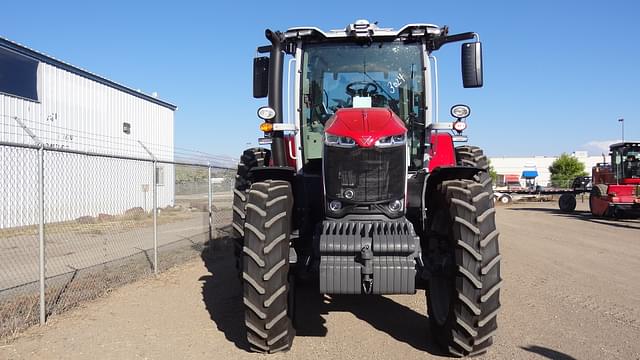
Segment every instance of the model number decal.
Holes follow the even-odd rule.
[[[388,84],[390,91],[390,93],[395,93],[398,88],[403,84],[407,81],[406,80],[404,76],[400,71],[393,81],[389,81]]]

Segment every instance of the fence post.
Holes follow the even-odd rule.
[[[40,325],[44,325],[46,321],[45,288],[45,246],[44,225],[45,221],[44,216],[44,147],[41,143],[38,153],[38,190],[39,212],[39,315]]]
[[[145,151],[146,151],[153,161],[152,187],[153,217],[153,250],[154,254],[153,265],[154,274],[158,274],[158,254],[157,231],[157,159],[153,153],[139,140],[137,141]]]
[[[16,122],[31,138],[39,146],[38,153],[38,189],[39,227],[38,231],[39,235],[39,319],[40,325],[44,325],[46,321],[45,286],[45,268],[46,264],[45,260],[45,245],[44,224],[45,224],[44,213],[44,144],[35,134],[31,129],[24,124],[21,119],[16,116],[13,117]]]
[[[154,158],[153,165],[153,190],[152,194],[153,200],[153,237],[154,259],[154,273],[157,274],[158,272],[158,253],[157,230],[157,162]]]
[[[208,185],[208,202],[209,224],[209,241],[212,241],[213,237],[212,232],[213,232],[212,215],[213,217],[212,210],[212,190],[211,171],[211,167],[209,163],[208,165],[208,179],[207,177]]]

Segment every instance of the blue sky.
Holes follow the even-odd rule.
[[[116,0],[97,3],[86,1],[10,1],[3,3],[0,19],[0,35],[146,93],[157,91],[162,99],[179,105],[175,125],[176,146],[236,157],[249,142],[255,144],[259,135],[256,109],[265,102],[251,98],[251,66],[256,46],[265,44],[264,28],[284,30],[289,27],[307,25],[328,29],[340,28],[360,17],[379,22],[380,26],[397,28],[406,23],[424,22],[450,26],[452,33],[474,31],[480,34],[483,43],[485,86],[481,89],[462,89],[460,75],[459,44],[446,45],[439,53],[441,119],[445,119],[451,105],[464,102],[473,108],[467,132],[471,144],[482,146],[489,155],[549,155],[588,149],[593,156],[601,153],[600,147],[620,138],[619,117],[625,117],[625,138],[640,139],[640,66],[640,49],[637,45],[637,17],[640,7],[635,1],[503,1],[497,2],[462,1],[360,2],[336,1],[310,2],[274,1],[272,6],[265,2],[219,2],[209,1],[153,2]]]

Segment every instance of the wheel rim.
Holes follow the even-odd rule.
[[[508,197],[506,196],[504,196],[500,198],[500,201],[504,204],[506,204],[510,202]]]

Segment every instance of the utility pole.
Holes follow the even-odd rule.
[[[621,126],[622,130],[622,142],[624,142],[624,117],[623,119],[622,117],[618,119],[618,122],[620,122],[622,127]]]

